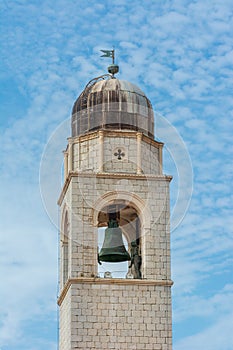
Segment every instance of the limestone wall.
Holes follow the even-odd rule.
[[[65,298],[60,306],[59,315],[59,350],[71,350],[71,341],[72,327],[73,327],[71,323],[72,314],[71,309],[71,297],[72,291],[68,290]]]
[[[69,166],[71,171],[94,172],[108,172],[129,173],[134,174],[138,173],[140,167],[140,173],[147,174],[160,174],[160,162],[161,162],[159,149],[162,145],[139,133],[132,131],[121,133],[115,131],[107,133],[102,132],[97,132],[74,139],[70,139],[70,145],[68,149]],[[120,159],[118,156],[120,153]]]
[[[70,300],[71,306],[71,343],[62,345],[59,350],[72,350],[76,349],[89,350],[93,349],[98,350],[106,349],[125,350],[171,350],[171,299],[169,286],[149,285],[145,285],[128,281],[121,284],[119,279],[117,284],[110,280],[103,281],[103,283],[96,283],[90,280],[86,282],[81,280],[75,280],[70,287],[70,294],[66,296]]]

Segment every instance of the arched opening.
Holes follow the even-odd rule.
[[[116,200],[110,204],[106,205],[99,211],[98,218],[98,260],[99,264],[98,271],[99,277],[118,278],[141,278],[141,223],[137,211],[130,203],[123,200]],[[121,254],[125,260],[118,262],[118,260],[121,260]],[[107,256],[105,261],[105,255],[102,261],[102,257],[106,254]],[[113,226],[117,227],[115,232],[114,230]],[[123,243],[124,249],[122,246],[122,239]],[[120,258],[117,257],[119,253]]]

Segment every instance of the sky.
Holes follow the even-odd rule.
[[[59,213],[57,202],[62,183],[62,151],[66,146],[66,138],[70,135],[69,120],[73,103],[90,79],[107,73],[108,58],[100,58],[100,49],[116,49],[116,61],[121,69],[117,78],[129,81],[139,86],[151,101],[156,115],[157,138],[164,142],[164,172],[174,176],[171,186],[171,237],[173,317],[173,350],[231,350],[233,346],[233,306],[232,173],[232,124],[233,100],[232,95],[233,67],[233,8],[231,0],[192,0],[117,1],[19,0],[2,0],[0,10],[1,67],[0,118],[1,142],[0,173],[1,194],[0,199],[0,275],[1,279],[0,296],[0,350],[56,350],[58,341],[58,310],[56,302],[58,293],[58,221]],[[50,188],[46,181],[46,173],[48,179],[56,184]]]

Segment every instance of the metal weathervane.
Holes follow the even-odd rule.
[[[114,64],[115,56],[115,51],[114,49],[112,50],[99,50],[105,54],[101,55],[101,57],[111,57],[112,59],[112,64]]]
[[[118,73],[119,71],[119,66],[115,64],[115,51],[114,49],[112,50],[101,50],[99,51],[103,52],[103,56],[102,54],[101,57],[108,57],[112,58],[112,64],[108,66],[108,71],[111,75],[112,73],[112,78],[114,78],[114,74]]]

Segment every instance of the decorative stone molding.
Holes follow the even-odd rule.
[[[69,172],[68,177],[67,177],[62,189],[61,193],[57,202],[58,205],[61,205],[69,185],[72,178],[75,177],[103,178],[128,179],[137,179],[155,181],[165,181],[169,182],[174,178],[170,175],[153,175],[149,174],[149,175],[140,174],[120,173],[97,173],[85,172],[71,171],[73,172]]]
[[[164,145],[163,143],[155,140],[142,133],[138,133],[137,131],[129,130],[117,130],[103,129],[96,131],[90,132],[87,134],[82,135],[78,137],[70,137],[68,138],[68,142],[73,144],[93,139],[101,137],[100,136],[100,135],[112,137],[130,137],[137,138],[137,134],[141,134],[142,136],[142,140],[149,144],[151,144],[158,148]]]
[[[72,278],[68,279],[59,297],[57,302],[59,306],[61,305],[68,291],[72,285],[79,284],[89,284],[110,285],[108,284],[114,285],[112,284],[119,285],[133,285],[142,286],[140,285],[149,286],[165,286],[170,287],[174,284],[172,280],[153,280],[139,279],[135,279],[105,278],[99,278],[95,277],[91,278],[80,277],[78,278]]]

